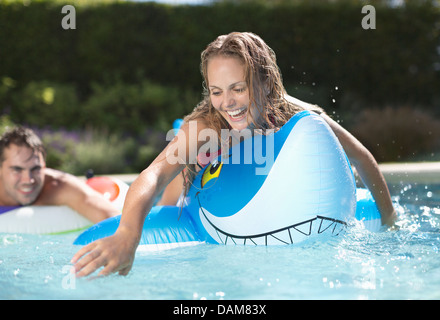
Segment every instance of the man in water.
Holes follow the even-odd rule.
[[[121,213],[113,205],[98,192],[73,175],[46,167],[45,157],[46,151],[40,139],[30,128],[16,127],[0,136],[0,206],[50,205],[63,205],[68,206],[94,223]]]

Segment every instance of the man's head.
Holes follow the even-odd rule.
[[[10,205],[28,205],[33,203],[38,197],[44,185],[44,169],[46,165],[45,160],[46,153],[43,145],[40,139],[32,130],[21,127],[16,127],[2,135],[0,139],[0,181],[1,185],[0,194],[0,199],[2,203],[6,203]]]

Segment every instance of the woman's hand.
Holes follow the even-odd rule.
[[[133,263],[136,249],[139,242],[138,238],[133,238],[132,233],[120,226],[114,235],[95,241],[85,246],[75,254],[71,261],[74,265],[76,276],[81,277],[89,275],[101,267],[105,267],[97,274],[100,276],[108,275],[115,272],[119,272],[120,275],[127,275],[131,268]]]
[[[396,224],[395,223],[397,220],[397,214],[395,210],[391,210],[384,214],[381,211],[381,218],[382,224],[387,226],[391,228],[396,228]]]

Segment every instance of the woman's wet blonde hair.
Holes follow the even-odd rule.
[[[218,56],[227,57],[235,57],[241,62],[245,69],[245,80],[249,91],[250,103],[257,108],[260,115],[258,124],[252,117],[252,113],[248,112],[249,122],[253,124],[256,129],[278,128],[282,126],[295,114],[306,108],[293,103],[287,99],[287,94],[283,85],[281,73],[276,62],[276,56],[273,50],[257,35],[247,32],[233,32],[226,35],[222,35],[208,45],[201,55],[201,63],[200,67],[203,78],[203,99],[189,115],[184,118],[185,123],[194,120],[201,121],[210,128],[215,130],[220,138],[221,129],[230,129],[229,124],[213,106],[211,102],[209,93],[208,64],[211,59]],[[186,176],[185,181],[191,182],[196,173],[194,166],[188,166],[187,170],[184,170]],[[308,109],[320,113],[324,110],[314,105],[308,105]],[[190,186],[187,182],[185,190]]]
[[[207,74],[208,63],[211,58],[219,56],[236,58],[244,65],[247,86],[249,90],[251,104],[255,106],[260,113],[262,123],[256,123],[254,119],[248,119],[254,124],[255,128],[263,129],[273,127],[280,127],[286,123],[293,115],[300,111],[304,110],[304,107],[299,106],[291,102],[286,99],[286,92],[283,85],[281,73],[276,62],[276,56],[273,50],[258,36],[252,33],[246,32],[234,32],[227,35],[221,35],[214,41],[208,45],[201,55],[201,62],[200,69],[204,80],[203,85],[203,92],[204,98],[194,110],[191,114],[186,117],[184,121],[197,120],[203,120],[210,128],[215,129],[220,133],[221,128],[229,128],[228,123],[216,109],[211,104],[209,93],[209,80]],[[322,112],[321,108],[311,105],[312,109],[316,107],[315,111]],[[247,116],[252,117],[250,112]]]

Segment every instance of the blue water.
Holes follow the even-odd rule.
[[[90,277],[85,279],[76,279],[69,273],[71,265],[69,261],[79,247],[71,245],[77,234],[58,236],[45,236],[14,234],[0,234],[0,299],[185,299],[189,300],[270,299],[440,299],[440,185],[407,184],[390,187],[395,205],[399,212],[400,230],[372,233],[356,225],[340,236],[327,239],[312,239],[296,245],[277,247],[255,247],[204,245],[154,252],[138,251],[132,271],[127,277],[115,275],[103,278]]]

